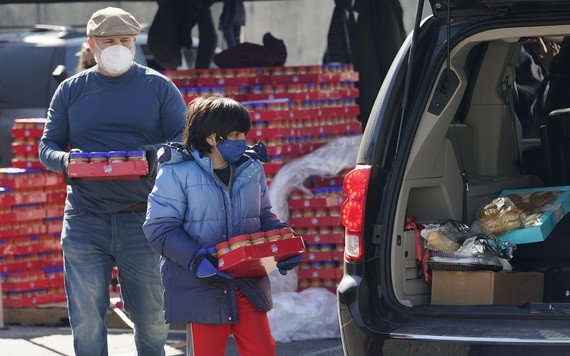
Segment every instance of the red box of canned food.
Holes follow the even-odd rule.
[[[299,236],[294,236],[271,241],[265,241],[254,244],[250,243],[242,246],[238,240],[236,247],[226,252],[218,249],[218,269],[234,277],[256,277],[265,275],[276,269],[277,262],[300,254],[305,251],[305,245],[303,239]],[[229,242],[232,242],[241,238],[245,241],[245,234],[231,238]],[[252,238],[255,240],[257,234],[251,234]],[[236,246],[235,242],[231,244]],[[222,246],[222,249],[226,247]]]
[[[147,161],[125,161],[127,162],[109,163],[92,163],[72,165],[68,165],[68,174],[70,178],[77,178],[87,180],[102,180],[106,179],[127,180],[135,180],[148,174],[148,165]]]
[[[96,152],[86,153],[82,152],[72,153],[68,167],[68,177],[75,178],[86,180],[106,180],[110,179],[119,180],[135,180],[147,175],[149,171],[148,163],[145,156],[145,151],[127,151]]]

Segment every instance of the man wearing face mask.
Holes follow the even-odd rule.
[[[185,119],[185,103],[176,86],[166,77],[155,71],[134,62],[135,38],[140,32],[140,25],[131,14],[118,8],[108,7],[94,13],[87,25],[88,44],[95,57],[97,65],[68,78],[59,85],[51,102],[44,131],[39,147],[40,160],[50,170],[64,173],[68,184],[62,233],[66,288],[69,316],[76,355],[107,355],[107,334],[105,319],[109,305],[108,287],[111,280],[112,268],[117,265],[125,309],[133,322],[135,343],[139,355],[163,355],[168,328],[164,320],[162,289],[159,271],[159,257],[150,247],[142,228],[147,208],[147,198],[153,186],[156,173],[156,150],[162,143],[181,140]],[[68,148],[85,152],[97,152],[145,150],[149,166],[149,175],[139,180],[79,180],[66,177],[69,158]]]

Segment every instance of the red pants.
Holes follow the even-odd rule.
[[[194,323],[186,325],[187,329],[187,355],[196,356],[224,356],[226,353],[227,342],[231,332],[233,334],[238,350],[240,356],[276,356],[276,344],[272,336],[266,312],[257,310],[242,293],[238,291],[237,296],[239,323],[235,324],[200,324]]]

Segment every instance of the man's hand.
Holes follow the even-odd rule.
[[[157,172],[157,153],[158,149],[156,146],[152,145],[145,145],[140,147],[139,146],[139,150],[144,150],[146,153],[146,157],[148,165],[149,173],[145,176],[141,178],[143,179],[148,179],[153,180],[156,178]]]
[[[76,183],[76,182],[80,180],[75,178],[70,178],[68,174],[68,168],[70,160],[71,154],[72,153],[78,153],[83,152],[79,149],[73,149],[69,152],[65,153],[62,160],[63,170],[64,177],[66,184],[71,185]]]
[[[542,37],[539,37],[530,41],[531,48],[538,58],[539,61],[544,70],[548,72],[550,64],[552,58],[559,54],[561,48],[559,44],[555,42],[548,41],[544,41]]]
[[[234,278],[229,275],[217,269],[217,259],[211,254],[204,249],[199,249],[195,254],[189,266],[190,270],[194,272],[198,278],[211,280],[212,281],[228,281]]]

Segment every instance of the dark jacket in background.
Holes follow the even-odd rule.
[[[360,108],[360,114],[359,118],[364,129],[381,85],[393,60],[406,37],[406,33],[403,23],[403,12],[399,0],[355,0],[354,9],[358,14],[357,26],[358,40],[354,63],[355,68],[359,73],[360,79],[358,85],[360,92],[359,102]]]
[[[218,29],[223,33],[227,46],[232,47],[240,43],[241,26],[245,26],[245,11],[243,3],[243,0],[224,0],[224,4],[222,12],[220,16]]]
[[[335,0],[335,6],[332,17],[331,22],[327,36],[327,46],[323,60],[323,64],[332,63],[354,63],[354,57],[357,44],[356,22],[352,5],[352,0]]]
[[[270,33],[266,33],[263,38],[263,45],[245,42],[229,48],[215,55],[213,60],[216,65],[221,68],[233,68],[275,66],[282,66],[286,63],[287,53],[286,47],[283,41],[274,37]]]
[[[148,33],[148,45],[150,51],[159,65],[166,70],[173,70],[181,65],[181,48],[192,48],[192,27],[198,25],[199,39],[198,51],[195,66],[197,68],[209,68],[217,43],[217,36],[210,9],[211,5],[217,0],[157,0],[158,8]]]

